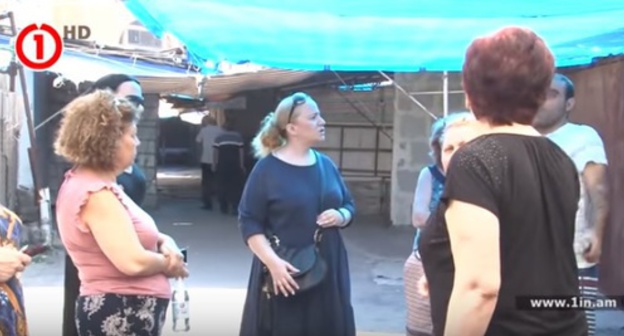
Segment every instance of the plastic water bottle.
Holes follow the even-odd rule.
[[[183,279],[179,278],[176,281],[175,286],[173,292],[171,304],[172,304],[173,331],[180,332],[186,332],[190,330],[190,322],[189,299],[189,295],[187,290]]]

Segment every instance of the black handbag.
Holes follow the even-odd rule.
[[[299,287],[296,293],[306,292],[322,283],[326,276],[328,267],[326,262],[320,254],[319,249],[320,243],[322,239],[322,227],[315,230],[312,244],[302,248],[296,248],[287,246],[281,243],[278,236],[270,230],[266,230],[266,235],[273,249],[278,256],[300,271],[291,275]],[[320,155],[315,151],[315,155],[318,163],[320,180],[320,190],[319,213],[322,211],[324,199],[324,187],[325,183],[324,174],[324,166]],[[263,292],[270,298],[273,294],[273,281],[270,272],[266,266],[264,268],[264,279]]]

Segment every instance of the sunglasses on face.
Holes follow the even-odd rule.
[[[144,98],[139,96],[133,95],[129,95],[125,97],[126,99],[137,107],[144,107]]]
[[[297,106],[302,105],[306,102],[306,98],[305,97],[300,95],[297,95],[293,97],[293,101],[289,114],[287,123],[290,123],[292,118],[292,116]]]

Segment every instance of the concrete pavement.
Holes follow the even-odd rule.
[[[190,291],[191,331],[182,333],[172,331],[172,326],[170,312],[164,329],[163,336],[186,335],[190,336],[225,335],[238,335],[238,323],[240,319],[241,308],[245,295],[245,290],[226,288],[192,288]],[[60,287],[29,287],[26,293],[28,297],[27,310],[30,326],[31,335],[35,336],[42,335],[60,333],[62,312],[59,302],[62,302],[62,291]],[[358,332],[358,336],[388,336],[403,335],[399,333]]]
[[[191,300],[191,335],[237,335],[248,276],[251,254],[243,243],[238,230],[235,218],[199,209],[199,201],[182,198],[170,198],[163,201],[160,209],[152,213],[162,231],[174,237],[180,246],[188,247],[191,276],[188,280]],[[402,272],[403,262],[410,250],[413,236],[410,228],[385,228],[380,223],[381,219],[368,218],[362,219],[343,232],[350,256],[350,265],[352,277],[352,293],[357,325],[362,335],[399,335],[404,333],[405,310],[402,284]],[[63,253],[59,251],[34,264],[24,273],[23,280],[26,290],[27,309],[33,335],[61,331],[60,320],[62,312]],[[620,312],[600,312],[598,317],[599,335],[624,335],[624,315]],[[180,334],[171,332],[170,315],[165,335]]]
[[[236,334],[248,279],[251,254],[242,241],[235,218],[200,209],[197,200],[173,199],[165,200],[160,209],[152,213],[162,231],[174,237],[180,246],[188,248],[191,277],[187,281],[190,290],[192,319],[192,334]],[[360,236],[366,231],[356,231],[355,227],[344,231],[350,258],[353,297],[358,328],[366,332],[403,333],[404,308],[401,278],[403,257],[392,258],[376,255],[375,248],[369,250]],[[38,331],[60,330],[60,319],[62,307],[63,251],[56,251],[33,264],[23,275],[29,318],[34,327],[32,335],[39,335]],[[405,230],[405,238],[398,242],[392,237],[377,234],[379,244],[390,245],[387,249],[399,249],[396,245],[405,244],[404,250],[409,250],[411,234]],[[400,236],[398,231],[394,234]]]

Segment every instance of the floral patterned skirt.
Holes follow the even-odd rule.
[[[76,324],[79,335],[84,336],[92,335],[113,336],[129,335],[142,336],[160,336],[165,321],[169,300],[148,296],[121,295],[115,294],[101,294],[97,295],[80,296],[76,302]]]

